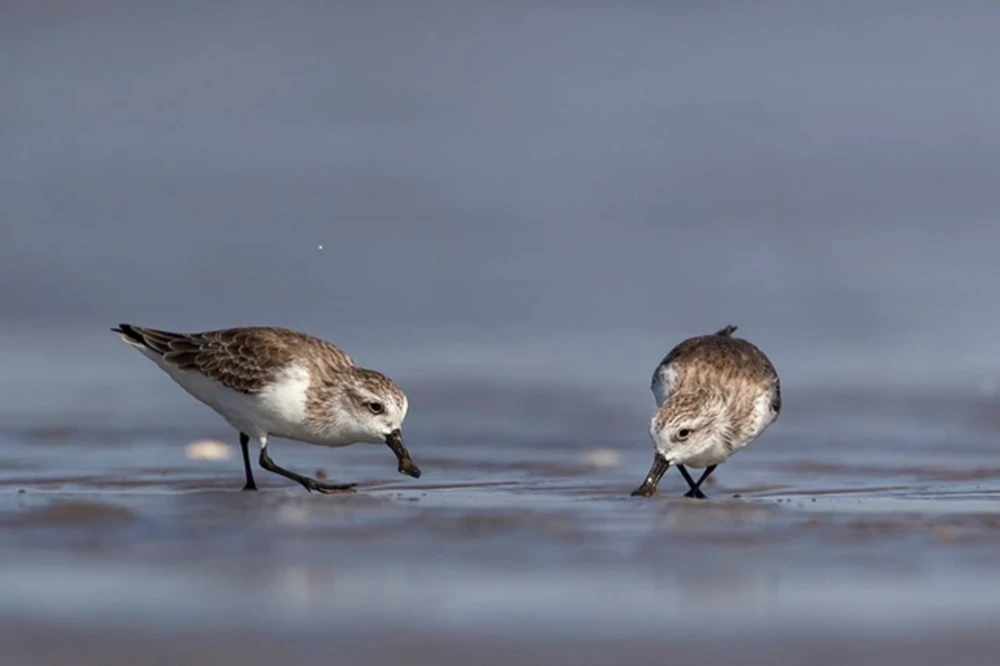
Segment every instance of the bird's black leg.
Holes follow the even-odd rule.
[[[269,471],[280,475],[297,482],[307,489],[310,492],[314,490],[321,493],[329,493],[351,491],[357,484],[327,484],[308,477],[303,476],[283,468],[274,463],[268,454],[266,447],[261,450],[259,459],[259,463],[262,468]]]
[[[243,489],[245,491],[256,491],[257,487],[254,480],[249,455],[249,436],[240,431],[240,441],[245,471],[246,483]]]
[[[700,489],[701,484],[713,473],[718,465],[712,465],[706,468],[697,482],[693,481],[687,471],[682,466],[678,466],[691,489],[684,496],[688,498],[707,499],[707,497]]]
[[[685,495],[685,497],[693,497],[696,495],[693,494],[697,488],[697,485],[686,469],[683,465],[677,465],[677,468],[689,486],[690,490]]]

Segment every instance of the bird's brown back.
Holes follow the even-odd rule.
[[[164,361],[180,369],[200,372],[229,388],[244,393],[256,393],[274,378],[275,373],[293,361],[298,361],[307,365],[311,373],[321,376],[341,371],[354,365],[348,355],[331,343],[307,334],[278,327],[243,327],[184,334],[122,324],[119,332],[162,356]]]
[[[678,374],[678,382],[706,383],[718,381],[734,385],[741,381],[753,385],[766,386],[778,383],[778,376],[771,362],[761,350],[745,339],[732,337],[736,327],[728,326],[714,334],[689,338],[676,346],[666,355],[659,367],[672,366]]]

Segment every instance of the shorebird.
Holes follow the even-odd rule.
[[[730,456],[753,442],[779,415],[781,408],[780,380],[769,359],[755,345],[741,338],[733,338],[736,326],[729,326],[713,334],[687,339],[672,349],[654,371],[651,387],[658,408],[648,430],[654,446],[654,461],[644,481],[631,495],[636,496],[652,496],[663,475],[671,465],[676,465],[690,488],[684,497],[705,499],[699,486]],[[685,466],[705,469],[700,478],[694,481]]]
[[[349,356],[333,344],[303,333],[276,327],[248,327],[192,333],[176,333],[125,324],[111,330],[152,361],[195,398],[212,408],[239,432],[246,482],[243,490],[257,490],[250,463],[248,444],[254,438],[260,445],[259,466],[299,483],[309,491],[328,493],[352,490],[357,484],[331,484],[307,477],[277,466],[267,452],[268,435],[329,447],[341,447],[359,442],[388,444],[398,459],[398,472],[418,479],[421,474],[404,445],[401,429],[409,405],[404,392],[390,379],[381,373],[356,366]]]

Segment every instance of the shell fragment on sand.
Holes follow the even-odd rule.
[[[192,442],[186,445],[185,450],[185,454],[188,459],[195,460],[229,460],[232,456],[232,451],[230,446],[220,441],[207,439]]]

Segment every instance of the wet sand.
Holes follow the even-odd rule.
[[[605,406],[608,418],[560,435],[545,428],[549,416],[525,414],[517,429],[456,427],[445,400],[410,428],[408,446],[425,474],[419,481],[399,476],[388,448],[360,446],[330,451],[278,440],[271,455],[291,468],[360,484],[357,494],[314,495],[258,470],[259,493],[243,493],[238,449],[224,427],[116,428],[80,429],[68,424],[7,428],[0,437],[0,652],[16,664],[147,664],[231,662],[251,665],[305,659],[341,664],[499,664],[514,661],[589,664],[682,659],[699,663],[760,663],[873,664],[900,658],[909,664],[990,663],[1000,645],[993,629],[1000,621],[1000,490],[989,401],[970,398],[940,405],[933,416],[921,407],[924,396],[871,398],[865,426],[827,430],[826,421],[858,424],[856,403],[807,395],[757,443],[722,467],[709,485],[710,501],[684,500],[680,475],[668,472],[655,499],[629,498],[648,466],[651,449],[642,434],[642,407]],[[229,460],[191,460],[184,445],[208,437],[227,443]],[[482,398],[481,409],[515,417],[521,403],[503,391]],[[571,409],[554,392],[547,397],[557,414]]]

